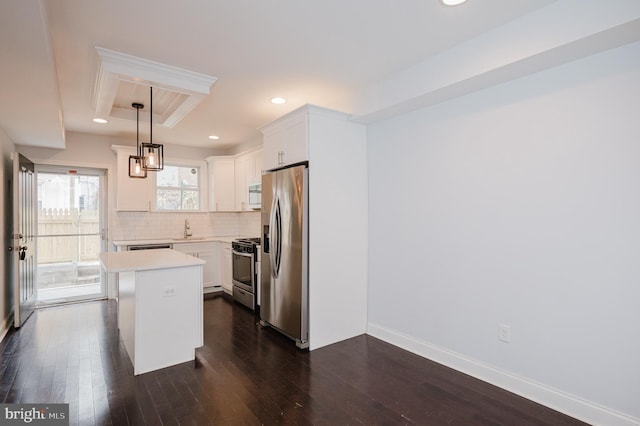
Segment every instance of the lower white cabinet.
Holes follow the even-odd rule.
[[[173,243],[173,249],[206,261],[203,267],[203,287],[204,293],[209,293],[221,291],[232,294],[233,283],[232,280],[232,250],[230,242],[212,241],[214,242],[201,242]]]
[[[178,251],[188,254],[206,261],[203,267],[203,288],[205,293],[220,291],[221,287],[220,278],[220,251],[218,242],[203,242],[201,243],[184,243],[174,244],[173,248]]]
[[[207,261],[203,268],[203,285],[205,292],[209,292],[209,290],[220,290],[220,279],[219,256],[218,243],[209,243],[210,249],[197,252],[198,258]]]
[[[204,293],[210,293],[220,291],[232,294],[233,285],[232,278],[232,250],[230,242],[190,242],[186,243],[173,243],[173,249],[207,261],[203,266],[203,285]]]
[[[221,253],[221,270],[222,286],[224,291],[229,294],[232,294],[233,289],[232,274],[232,252],[231,243],[220,243],[222,248]]]

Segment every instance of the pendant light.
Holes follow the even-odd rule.
[[[139,103],[132,103],[132,107],[136,109],[136,155],[129,156],[129,177],[134,178],[147,178],[147,172],[144,166],[144,158],[141,154],[141,150],[139,140],[139,110],[145,107],[144,105]]]
[[[153,97],[153,88],[150,86],[150,134],[148,143],[141,143],[139,156],[140,154],[143,158],[143,168],[147,171],[158,171],[163,170],[164,166],[163,151],[163,145],[153,143],[152,136]]]

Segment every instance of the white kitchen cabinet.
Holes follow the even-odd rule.
[[[265,170],[271,170],[280,167],[281,161],[281,155],[284,144],[284,130],[280,128],[270,129],[266,130],[262,129],[263,135],[264,163]]]
[[[203,284],[204,292],[207,293],[218,291],[221,289],[220,278],[221,274],[220,267],[220,262],[219,243],[215,242],[204,242],[200,243],[174,243],[173,248],[178,251],[188,254],[206,261],[203,267]]]
[[[207,261],[203,268],[203,284],[205,293],[221,290],[219,255],[219,248],[217,243],[209,243],[209,250],[205,249],[197,253],[198,258]]]
[[[235,192],[236,210],[240,211],[244,211],[248,209],[247,177],[247,171],[251,166],[251,158],[247,155],[243,155],[235,158]]]
[[[231,243],[220,243],[222,248],[221,251],[221,275],[222,287],[225,292],[231,295],[233,290],[232,273],[232,252]]]
[[[249,156],[248,157],[248,161],[246,164],[246,168],[245,172],[246,180],[247,185],[261,183],[262,174],[263,166],[263,151],[262,149],[255,151],[245,155]]]
[[[308,115],[306,111],[299,109],[275,121],[264,126],[260,129],[263,133],[264,157],[264,169],[269,170],[296,163],[308,160]]]
[[[260,183],[261,181],[263,159],[262,154],[263,150],[256,150],[236,157],[235,162],[235,190],[236,210],[241,211],[252,211],[248,202],[248,186],[251,184]]]
[[[136,154],[135,147],[113,145],[112,150],[116,152],[117,157],[116,184],[116,211],[149,211],[151,206],[151,202],[153,195],[153,179],[148,178],[132,178],[128,176],[129,156]]]
[[[235,162],[234,157],[226,156],[213,156],[206,159],[208,164],[209,190],[209,211],[236,211],[235,198]]]
[[[262,175],[264,168],[264,152],[265,151],[261,150],[255,153],[254,160],[254,164],[253,179],[250,183],[261,183],[262,179]]]

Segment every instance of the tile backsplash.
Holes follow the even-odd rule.
[[[227,213],[209,212],[192,212],[188,213],[176,212],[169,213],[147,212],[117,212],[112,216],[111,231],[111,240],[135,240],[173,238],[183,238],[185,220],[189,221],[191,231],[194,236],[260,236],[260,211],[256,212]]]

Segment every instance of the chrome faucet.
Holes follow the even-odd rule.
[[[189,223],[188,219],[185,219],[184,230],[184,238],[187,238],[192,236],[192,232],[191,232]]]

